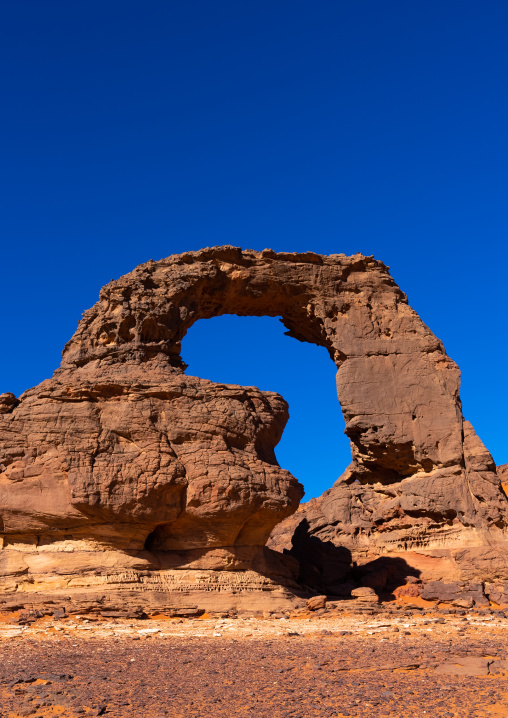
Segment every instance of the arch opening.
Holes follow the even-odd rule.
[[[276,391],[288,402],[290,417],[275,452],[279,465],[293,474],[305,486],[305,500],[316,497],[332,486],[352,460],[350,444],[344,433],[345,425],[335,387],[336,368],[326,348],[306,341],[297,341],[285,335],[280,318],[268,316],[240,316],[226,314],[196,321],[188,330],[182,342],[182,357],[187,366],[186,374],[219,383],[255,386],[264,391]]]

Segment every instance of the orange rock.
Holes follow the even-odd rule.
[[[421,594],[421,586],[414,584],[406,584],[399,587],[394,590],[393,593],[397,598],[404,596],[405,597],[419,597]]]

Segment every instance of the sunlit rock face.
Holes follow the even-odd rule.
[[[497,467],[497,471],[501,481],[504,492],[508,495],[508,463]]]
[[[503,540],[508,506],[492,459],[462,415],[459,394],[459,371],[438,340],[413,311],[383,264],[371,257],[243,251],[227,245],[149,262],[102,288],[97,304],[85,312],[76,332],[64,349],[62,364],[52,377],[17,399],[11,394],[0,395],[0,513],[4,550],[0,553],[6,596],[26,591],[82,590],[107,585],[114,565],[116,587],[136,583],[165,595],[178,581],[178,571],[248,571],[253,568],[269,582],[290,584],[296,574],[290,559],[285,567],[264,546],[274,526],[287,519],[272,541],[277,548],[288,542],[295,520],[309,519],[309,535],[347,548],[353,557],[420,553],[483,548]],[[337,389],[352,447],[352,465],[309,515],[294,514],[304,491],[296,478],[278,466],[274,453],[288,417],[287,405],[279,395],[249,387],[219,384],[186,375],[179,344],[194,321],[223,314],[280,316],[290,336],[326,347],[337,367]],[[470,559],[448,556],[459,574]]]

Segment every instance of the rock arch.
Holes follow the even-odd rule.
[[[459,396],[459,370],[447,356],[442,345],[411,308],[383,264],[371,257],[335,255],[326,258],[312,253],[292,254],[242,251],[232,246],[175,256],[143,265],[102,289],[100,301],[84,315],[77,332],[64,349],[62,368],[81,367],[91,362],[140,363],[164,357],[175,370],[184,369],[180,356],[180,341],[194,321],[223,314],[281,316],[290,336],[326,347],[338,367],[337,388],[361,481],[377,480],[396,481],[420,471],[460,463],[462,455],[462,420]]]
[[[292,518],[303,492],[296,479],[277,465],[273,450],[287,421],[287,405],[279,395],[249,387],[217,384],[185,375],[179,342],[196,320],[223,314],[280,316],[291,337],[325,346],[337,367],[337,390],[352,448],[353,463],[332,489],[303,513],[313,533],[348,548],[354,556],[461,549],[465,544],[482,548],[504,538],[508,505],[491,457],[462,416],[459,394],[459,370],[436,337],[411,308],[383,263],[371,257],[261,252],[226,246],[178,255],[142,265],[102,289],[97,304],[85,312],[77,330],[64,349],[62,364],[51,379],[25,393],[19,403],[6,394],[0,403],[0,502],[5,546],[24,540],[38,545],[69,541],[135,553],[139,566],[143,549],[164,553],[166,565],[249,566],[249,547],[263,547],[273,527],[286,518],[275,546],[302,517],[301,511]]]

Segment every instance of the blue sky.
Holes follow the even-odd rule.
[[[376,0],[203,2],[89,0],[85,2],[4,0],[0,12],[1,97],[0,222],[2,279],[0,285],[0,390],[20,393],[52,373],[82,311],[96,301],[100,286],[144,261],[191,249],[226,243],[248,248],[373,254],[386,263],[413,305],[461,367],[463,409],[499,463],[508,462],[506,435],[507,384],[506,285],[508,166],[508,61],[507,57],[508,3],[500,2]],[[190,373],[280,391],[290,402],[291,419],[278,451],[280,463],[301,478],[310,496],[329,486],[349,461],[333,381],[334,368],[323,349],[285,338],[276,320],[223,318],[195,324],[182,345]]]

